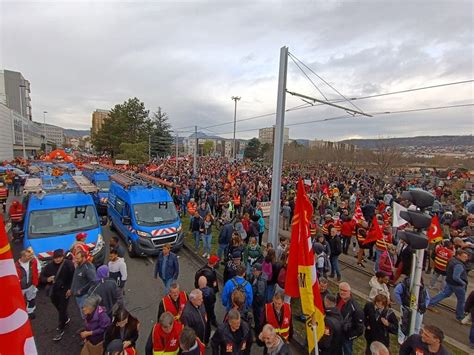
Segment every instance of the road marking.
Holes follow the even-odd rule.
[[[155,262],[150,256],[147,256],[146,259],[152,264],[156,263]]]

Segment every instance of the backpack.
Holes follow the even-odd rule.
[[[236,289],[237,290],[241,292],[245,295],[247,294],[246,289],[247,284],[249,284],[248,281],[244,280],[243,282],[239,284],[235,279],[236,278],[232,278],[231,280],[235,287],[234,288],[233,293]]]

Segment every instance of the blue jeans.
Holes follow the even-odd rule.
[[[164,280],[162,279],[163,282],[165,287],[164,294],[165,295],[167,295],[169,292],[170,287],[171,283],[173,283],[175,281],[172,277],[171,279]]]
[[[265,302],[267,303],[271,302],[274,294],[275,286],[276,285],[267,285],[266,289],[265,290]]]
[[[222,257],[227,247],[227,244],[219,244],[218,247],[217,251],[217,255],[219,258],[219,259],[223,260]]]
[[[418,312],[416,312],[415,325],[414,334],[420,334],[420,331],[422,326],[424,314],[422,314]],[[399,320],[398,335],[398,343],[401,345],[408,337],[408,335],[405,335],[402,331],[402,319]],[[403,314],[403,310],[401,305],[400,309],[400,313]]]
[[[210,254],[211,252],[211,244],[212,236],[210,233],[209,235],[203,234],[203,245],[204,253]]]
[[[84,318],[82,309],[83,307],[83,305],[87,297],[87,293],[86,295],[80,296],[75,296],[76,302],[79,308],[80,312],[81,318]]]
[[[379,271],[379,261],[381,256],[383,252],[379,250],[376,249],[375,252],[375,258],[374,271],[377,272]]]
[[[195,241],[195,251],[198,252],[199,250],[201,234],[199,231],[193,231],[192,233]]]
[[[336,274],[339,278],[341,276],[340,269],[339,271],[338,257],[340,256],[330,256],[331,271],[331,275],[332,275]]]
[[[456,319],[461,321],[464,317],[464,310],[465,298],[466,292],[464,286],[454,286],[447,283],[443,290],[438,294],[432,298],[429,304],[430,306],[434,306],[442,300],[449,297],[454,293],[457,299],[456,312]]]
[[[343,353],[345,355],[352,355],[353,341],[354,340],[344,340],[342,345]]]

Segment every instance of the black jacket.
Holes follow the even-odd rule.
[[[188,301],[184,308],[180,318],[180,320],[183,325],[191,327],[196,333],[196,334],[203,343],[207,343],[209,336],[210,330],[208,326],[207,317],[204,304],[197,308],[189,301]]]
[[[217,355],[233,354],[236,355],[250,355],[253,338],[252,333],[247,322],[241,319],[241,324],[236,333],[232,332],[228,323],[227,322],[219,325],[211,340],[212,354]],[[235,340],[240,339],[238,343]]]
[[[123,341],[129,341],[133,344],[130,345],[134,348],[139,335],[138,331],[139,321],[134,317],[129,314],[127,323],[125,326],[123,337],[122,338],[121,332],[121,328],[116,325],[117,324],[112,323],[107,329],[104,335],[104,349],[107,349],[108,344],[115,339],[119,339]]]
[[[100,296],[101,300],[100,305],[106,309],[107,314],[111,317],[112,313],[112,307],[116,304],[117,300],[117,284],[113,280],[105,279],[100,281],[96,281],[90,288],[88,292],[89,296],[94,294]]]
[[[344,338],[349,340],[353,340],[363,334],[364,328],[364,314],[359,305],[352,297],[341,307],[340,311],[343,318],[343,330]],[[337,305],[340,301],[340,297],[338,293],[337,298]]]
[[[47,278],[51,276],[55,276],[57,274],[60,264],[57,264],[53,261],[46,265],[43,269],[40,275],[40,279],[42,283],[48,284],[49,287],[53,287],[52,291],[52,295],[57,295],[55,296],[64,295],[71,287],[71,286],[75,268],[71,260],[67,259],[64,259],[64,264],[59,274],[55,278],[55,284],[47,282]]]
[[[328,242],[330,249],[331,252],[330,256],[337,256],[341,254],[342,250],[341,242],[341,238],[337,235],[334,237],[330,237],[328,238]]]
[[[373,302],[368,302],[364,308],[364,323],[366,328],[365,331],[365,337],[367,340],[367,347],[374,341],[378,341],[386,345],[389,349],[389,338],[390,334],[397,334],[398,330],[398,320],[395,314],[392,309],[388,308],[383,309],[380,313],[377,313],[375,306]],[[381,318],[385,318],[389,323],[388,327],[382,323]]]
[[[339,310],[336,307],[326,308],[325,315],[325,326],[329,333],[328,335],[324,334],[319,341],[318,344],[321,355],[342,355],[342,345],[344,340],[342,326],[343,321],[342,316]]]
[[[219,234],[218,241],[219,244],[223,245],[227,245],[229,244],[232,237],[233,229],[233,225],[229,222],[224,225]]]
[[[406,246],[403,250],[401,250],[397,256],[397,260],[395,265],[398,269],[400,263],[402,263],[402,265],[401,274],[408,275],[410,275],[411,271],[412,255],[412,250],[410,246]]]
[[[197,271],[195,275],[195,282],[194,284],[195,288],[198,288],[198,281],[200,276],[205,276],[207,280],[207,286],[213,289],[216,294],[219,290],[217,279],[217,274],[215,269],[206,264]]]

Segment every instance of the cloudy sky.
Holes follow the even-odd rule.
[[[202,132],[231,137],[234,104],[230,96],[237,95],[242,97],[238,104],[238,120],[275,112],[278,78],[280,47],[287,45],[292,54],[347,97],[358,97],[452,82],[474,79],[474,33],[473,2],[469,0],[436,0],[282,1],[42,1],[0,0],[0,68],[19,71],[31,82],[34,120],[42,120],[42,111],[48,111],[47,122],[67,128],[88,129],[91,124],[91,112],[97,108],[107,109],[131,97],[139,97],[151,111],[160,106],[169,114],[173,129],[186,131],[196,124]],[[474,107],[350,118],[323,122],[309,122],[348,114],[341,110],[323,105],[286,113],[285,121],[290,127],[290,138],[324,139],[337,140],[352,137],[386,137],[451,134],[473,134]],[[355,101],[363,111],[372,113],[474,103],[474,85],[469,83],[441,88]],[[322,95],[289,59],[287,89],[321,99]],[[258,135],[258,128],[274,125],[275,115],[237,122],[237,137],[248,138]],[[330,101],[341,97],[306,68],[309,77]],[[304,104],[300,99],[287,95],[287,109]]]

